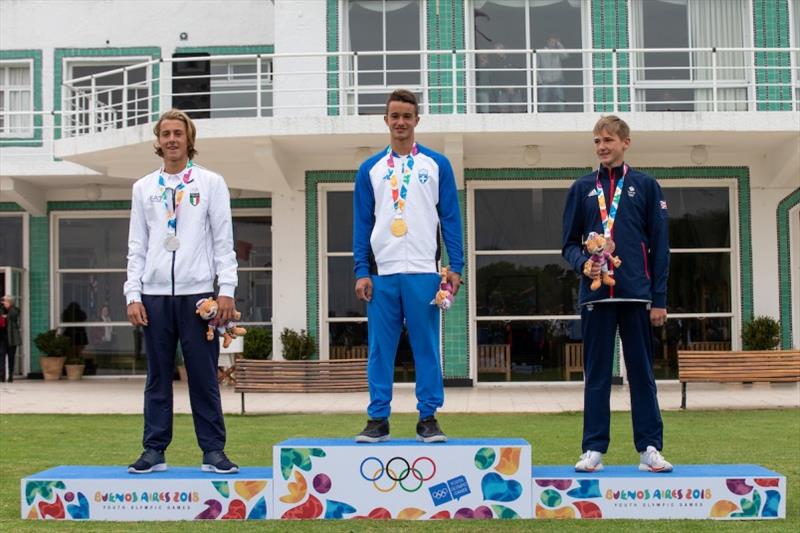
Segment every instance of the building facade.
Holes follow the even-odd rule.
[[[779,319],[783,348],[800,345],[800,0],[239,0],[232,2],[39,1],[1,0],[0,13],[0,284],[20,299],[25,335],[20,372],[35,375],[40,371],[33,336],[50,328],[86,331],[85,353],[98,375],[141,374],[146,369],[140,335],[126,323],[123,290],[131,184],[160,164],[153,152],[152,122],[172,106],[188,110],[198,124],[198,162],[223,174],[231,190],[240,283],[236,300],[246,326],[273,329],[277,355],[284,327],[311,332],[320,358],[363,355],[368,325],[365,306],[354,297],[351,247],[353,182],[358,162],[385,148],[389,138],[381,117],[387,94],[397,87],[413,90],[422,102],[418,141],[448,156],[457,175],[467,252],[466,287],[443,320],[441,340],[446,383],[471,384],[508,378],[486,361],[496,352],[506,353],[512,381],[555,381],[575,378],[569,363],[581,346],[576,275],[560,257],[561,213],[570,182],[595,168],[591,128],[601,113],[619,113],[633,127],[629,163],[654,175],[662,185],[670,209],[669,323],[655,332],[657,378],[675,378],[679,347],[741,348],[741,326],[757,314]],[[410,350],[402,340],[398,352],[398,379],[413,380]]]

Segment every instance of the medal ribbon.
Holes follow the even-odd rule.
[[[619,180],[614,191],[610,210],[607,210],[604,192],[600,180],[600,169],[597,173],[596,184],[596,190],[600,213],[604,234],[607,239],[612,238],[613,227],[624,183],[624,179],[628,171],[628,167],[625,163],[623,166],[623,175]]]
[[[193,164],[191,160],[187,164],[186,170],[180,182],[172,192],[175,197],[174,210],[167,197],[167,190],[166,181],[163,174],[163,167],[159,177],[159,185],[160,195],[166,210],[167,220],[167,232],[172,235],[176,235],[177,212],[183,197],[185,186],[192,181],[191,176]]]
[[[391,145],[387,148],[387,165],[391,171],[390,180],[393,207],[398,218],[401,216],[405,206],[409,184],[414,164],[413,156],[418,153],[418,148],[416,143],[414,143],[410,153],[403,162],[402,169],[402,178],[398,181]]]

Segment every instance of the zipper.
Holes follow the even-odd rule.
[[[648,265],[647,254],[644,242],[640,242],[641,246],[644,263],[644,271],[646,276],[649,281],[650,279],[649,267]]]
[[[175,272],[176,250],[172,252],[171,278],[172,292],[172,296],[175,296]],[[172,189],[172,201],[173,213],[175,213],[176,206],[175,189]],[[177,217],[176,215],[175,224],[175,235],[177,238]]]
[[[610,183],[608,199],[613,202],[613,196],[615,192],[615,180],[613,168],[609,168],[609,173]],[[609,297],[614,299],[614,286],[609,286]],[[614,226],[612,226],[609,238],[613,240]],[[608,267],[613,274],[614,270],[613,264],[609,262]]]

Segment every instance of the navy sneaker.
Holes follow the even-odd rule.
[[[415,440],[422,442],[428,443],[443,442],[447,442],[447,437],[440,428],[437,421],[432,415],[421,420],[417,423],[416,430],[417,435]]]
[[[369,419],[365,428],[355,438],[355,442],[360,443],[374,443],[388,441],[390,438],[390,428],[388,419]]]
[[[167,465],[165,461],[165,456],[163,451],[147,448],[143,452],[137,461],[128,466],[128,472],[135,474],[145,474],[155,472],[167,471]]]
[[[221,474],[233,474],[239,472],[239,467],[228,459],[224,451],[220,450],[215,451],[204,452],[203,457],[203,463],[200,469],[205,472],[211,472]]]

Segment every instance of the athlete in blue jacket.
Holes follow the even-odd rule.
[[[563,256],[581,276],[579,299],[584,350],[585,393],[584,400],[583,453],[575,467],[578,472],[602,470],[602,454],[606,453],[609,443],[611,377],[615,335],[619,327],[630,388],[634,443],[640,455],[640,470],[655,472],[670,472],[673,466],[661,456],[663,429],[652,366],[653,353],[651,326],[663,326],[666,320],[666,292],[669,263],[667,204],[655,179],[628,166],[624,161],[624,153],[630,145],[629,126],[617,116],[605,116],[596,123],[593,134],[596,154],[601,162],[598,170],[575,181],[568,192],[563,218]],[[600,263],[592,260],[583,245],[590,232],[596,232],[612,243],[611,250],[622,262],[618,267],[610,266],[614,285],[601,284],[595,291],[590,288],[591,281],[601,275]]]
[[[420,415],[416,430],[418,440],[426,442],[442,442],[447,440],[435,418],[436,410],[442,406],[444,398],[439,345],[440,308],[431,304],[441,281],[437,265],[440,255],[438,235],[440,226],[450,260],[449,280],[455,296],[460,285],[463,266],[462,226],[455,178],[449,161],[442,155],[414,142],[414,130],[419,121],[417,100],[412,92],[397,89],[388,98],[384,120],[389,128],[391,143],[385,150],[366,160],[355,177],[353,245],[356,297],[368,302],[369,338],[368,377],[370,401],[367,411],[369,419],[365,428],[356,438],[356,442],[381,442],[389,439],[389,421],[396,352],[404,321],[407,327],[415,363],[417,407]]]

